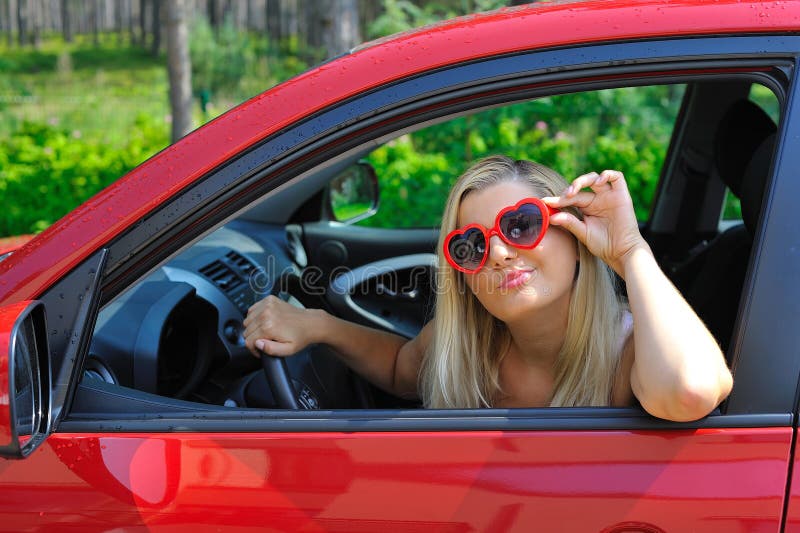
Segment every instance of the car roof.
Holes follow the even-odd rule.
[[[234,155],[290,125],[325,108],[385,84],[423,72],[493,56],[563,46],[667,37],[796,32],[800,27],[800,3],[775,1],[760,2],[718,1],[595,0],[579,2],[544,2],[463,17],[363,45],[346,54],[312,69],[245,102],[168,147],[87,201],[0,263],[0,305],[36,298],[60,277],[185,188]]]

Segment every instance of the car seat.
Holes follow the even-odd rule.
[[[734,195],[740,198],[743,222],[727,229],[705,245],[694,251],[678,270],[674,279],[687,281],[678,286],[688,302],[714,335],[723,351],[727,354],[737,313],[770,165],[777,128],[774,122],[759,106],[748,100],[740,100],[731,105],[719,123],[715,137],[715,164],[720,177]]]

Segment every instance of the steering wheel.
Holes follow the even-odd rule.
[[[289,357],[293,357],[290,371],[287,357],[276,357],[260,352],[264,374],[275,404],[278,408],[298,410],[338,407],[351,407],[356,404],[366,408],[372,405],[370,388],[360,379],[354,379],[349,369],[331,349],[324,346],[311,346]],[[271,293],[282,300],[292,303],[291,287],[300,280],[296,274],[289,272],[281,275],[280,279],[274,284]],[[304,305],[298,299],[297,304]]]
[[[274,398],[279,408],[298,410],[303,408],[297,398],[297,394],[292,383],[286,360],[282,357],[271,356],[260,350],[262,364],[266,377]]]
[[[298,395],[292,382],[287,363],[285,358],[269,355],[259,350],[263,369],[274,399],[279,408],[297,410],[304,408],[298,400]],[[289,276],[296,276],[296,274],[285,272],[275,282],[270,293],[284,301],[288,301],[290,295],[280,289],[286,286]]]

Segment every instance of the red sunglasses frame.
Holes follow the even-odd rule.
[[[538,198],[530,197],[521,200],[514,205],[503,208],[496,216],[493,227],[489,229],[480,224],[472,223],[452,231],[447,235],[443,242],[444,255],[448,263],[458,271],[470,274],[478,272],[484,265],[489,255],[489,243],[492,235],[498,235],[502,241],[511,246],[521,249],[531,249],[536,247],[542,240],[549,226],[549,217],[559,211],[559,209],[548,206]],[[542,228],[534,242],[529,245],[520,245],[512,242],[500,231],[499,223],[503,215],[509,212],[516,211],[524,204],[533,204],[537,206],[542,214]],[[471,228],[480,229],[486,242],[486,248],[479,266],[474,269],[467,269],[457,264],[451,256],[448,245],[453,237],[464,234]]]

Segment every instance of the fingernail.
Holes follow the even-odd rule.
[[[264,349],[265,344],[263,340],[257,340],[255,343],[256,348],[263,351]]]
[[[566,193],[567,195],[572,194],[573,190],[573,186],[571,185],[567,188]]]

